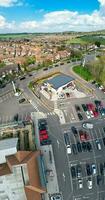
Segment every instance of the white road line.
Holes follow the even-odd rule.
[[[59,140],[58,139],[57,141],[58,149],[60,144]]]
[[[63,177],[64,183],[66,178],[64,173],[62,175]]]

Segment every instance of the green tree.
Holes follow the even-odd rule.
[[[101,43],[100,41],[95,41],[95,45],[98,47],[100,47]]]

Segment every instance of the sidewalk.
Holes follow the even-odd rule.
[[[39,138],[38,123],[38,119],[45,118],[46,118],[46,115],[42,113],[35,113],[35,112],[31,114],[31,116],[34,122],[35,126],[35,130],[36,130],[35,134],[36,138],[36,145],[37,149],[40,149],[44,157],[45,165],[45,169],[46,169],[45,173],[47,181],[46,186],[47,184],[47,193],[45,193],[45,200],[49,200],[51,198],[49,198],[52,194],[59,193],[59,189],[57,177],[54,158],[53,152],[52,145],[46,145],[40,146]]]

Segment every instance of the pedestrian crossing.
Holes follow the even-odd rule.
[[[57,115],[56,114],[55,112],[50,112],[46,114],[48,115],[47,116]]]
[[[15,114],[13,115],[6,115],[2,116],[4,115],[0,116],[0,124],[3,124],[7,123],[15,121],[14,120],[14,118]],[[32,113],[27,112],[23,114],[19,114],[19,121],[29,120],[28,119],[30,118],[31,114]]]

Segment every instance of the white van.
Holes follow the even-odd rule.
[[[88,122],[86,122],[82,124],[83,128],[88,129],[93,129],[93,127],[94,127],[92,123]]]

